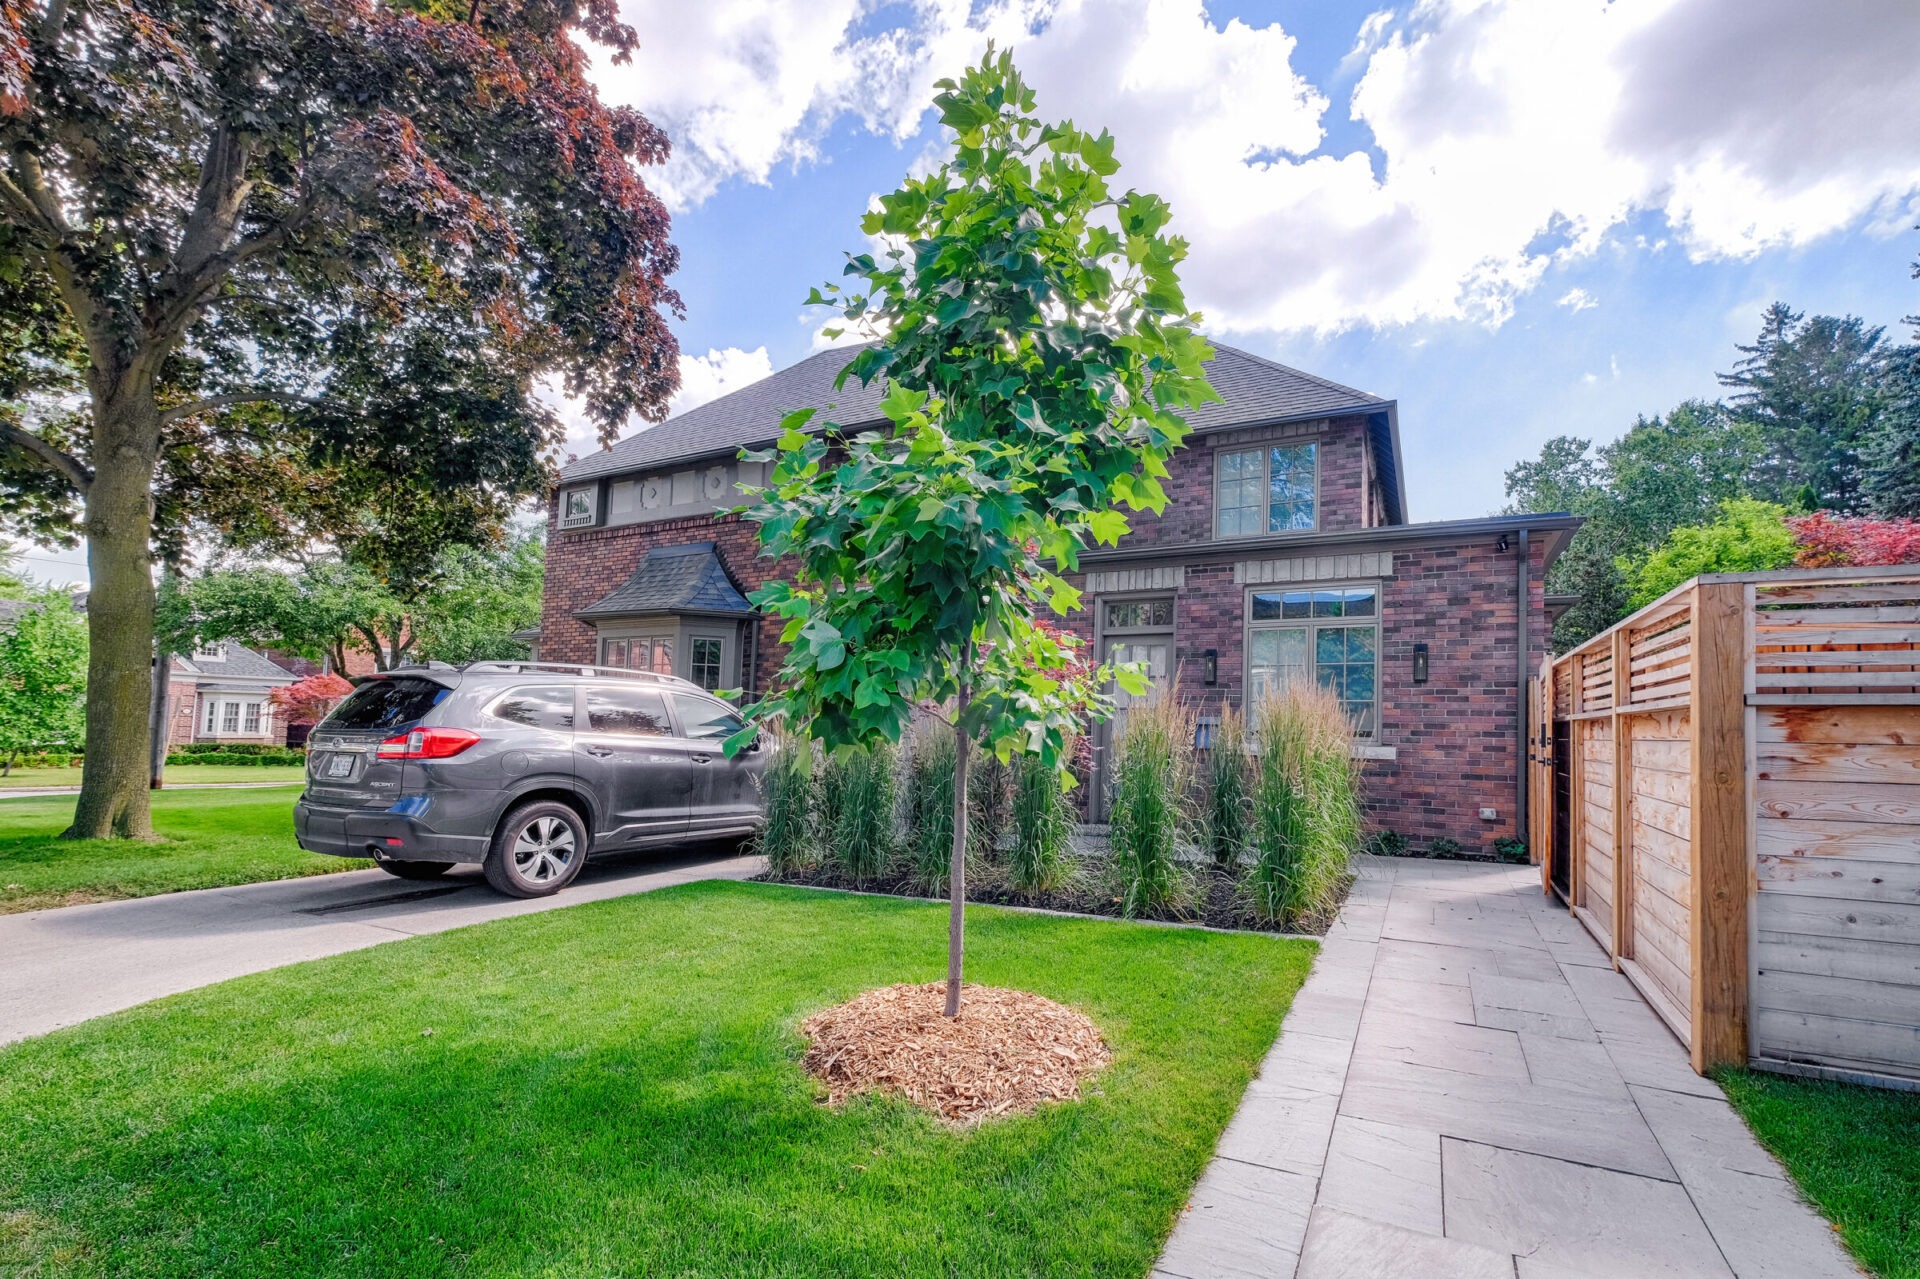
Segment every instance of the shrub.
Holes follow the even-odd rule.
[[[1698,574],[1753,571],[1782,568],[1794,564],[1799,547],[1786,522],[1787,508],[1754,499],[1732,499],[1721,502],[1716,519],[1709,524],[1676,528],[1648,557],[1636,563],[1622,559],[1618,565],[1628,578],[1631,609],[1638,609]]]
[[[1168,690],[1152,703],[1135,703],[1127,712],[1126,723],[1114,746],[1110,833],[1113,863],[1121,878],[1122,912],[1129,917],[1166,908],[1180,900],[1185,886],[1175,857],[1185,832],[1186,794],[1191,773],[1192,716],[1178,701],[1177,690]]]
[[[1334,695],[1320,688],[1294,686],[1264,699],[1256,710],[1253,731],[1259,757],[1255,770],[1254,866],[1249,878],[1256,914],[1270,920],[1318,918],[1330,913],[1337,905],[1361,831],[1361,809],[1357,774],[1352,762],[1352,729]]]
[[[64,752],[48,752],[44,757],[44,766],[49,768],[64,769],[69,766],[70,756]]]
[[[1808,515],[1790,517],[1785,521],[1799,547],[1794,564],[1799,567],[1825,567],[1891,565],[1920,562],[1920,520],[1836,516],[1823,510]]]
[[[1407,856],[1408,841],[1402,833],[1389,829],[1382,829],[1373,833],[1369,841],[1369,851],[1376,856]]]
[[[1431,840],[1428,845],[1428,856],[1438,858],[1452,858],[1460,856],[1463,852],[1463,846],[1457,841],[1449,837],[1442,836]]]
[[[882,874],[892,853],[897,789],[895,777],[896,751],[890,744],[880,743],[864,747],[845,747],[833,753],[828,766],[833,817],[831,856],[858,882]]]
[[[765,824],[755,841],[756,850],[767,859],[771,872],[784,875],[815,860],[818,822],[815,763],[811,743],[803,738],[763,730],[762,739],[769,756],[760,783],[765,801]]]
[[[1250,845],[1252,828],[1251,781],[1244,717],[1230,705],[1223,709],[1213,734],[1208,764],[1209,784],[1206,823],[1208,844],[1215,864],[1225,867],[1236,866]]]
[[[1062,887],[1070,876],[1073,817],[1058,771],[1044,764],[1038,756],[1021,754],[1013,764],[1013,823],[1015,836],[1009,866],[1009,882],[1015,890],[1035,897]],[[1062,754],[1072,755],[1070,746]]]
[[[1515,837],[1502,837],[1494,840],[1492,846],[1497,860],[1508,863],[1523,864],[1529,862],[1529,847],[1526,841]]]
[[[917,722],[910,740],[909,785],[908,799],[913,879],[930,894],[947,890],[951,866],[957,745],[951,728],[934,720]]]

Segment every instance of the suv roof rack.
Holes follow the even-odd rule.
[[[468,663],[458,668],[464,673],[495,673],[548,672],[573,674],[586,677],[606,677],[627,678],[644,682],[684,688],[704,693],[700,686],[685,678],[654,672],[583,664],[509,660],[484,660]]]

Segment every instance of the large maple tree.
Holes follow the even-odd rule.
[[[0,0],[0,383],[0,516],[45,538],[68,528],[86,540],[92,587],[86,770],[71,835],[146,835],[155,552],[197,516],[231,523],[236,493],[271,508],[287,477],[324,475],[335,500],[375,509],[374,523],[411,529],[414,544],[459,536],[546,483],[560,425],[532,393],[538,380],[557,379],[608,437],[629,414],[661,418],[678,380],[668,214],[638,171],[666,157],[667,139],[639,113],[601,103],[587,77],[590,45],[617,62],[638,42],[611,0]]]

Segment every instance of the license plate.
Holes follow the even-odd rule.
[[[343,753],[334,755],[329,762],[326,775],[330,778],[343,778],[349,776],[353,771],[354,757],[350,754]]]

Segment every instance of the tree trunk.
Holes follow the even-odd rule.
[[[960,725],[961,715],[966,708],[970,694],[967,684],[962,682],[955,715],[956,753],[955,759],[953,841],[950,859],[950,918],[947,986],[944,1015],[950,1018],[957,1017],[960,1006],[963,969],[965,883],[965,855],[968,839],[968,769],[971,743],[968,734]]]
[[[84,520],[90,577],[88,619],[90,647],[86,704],[86,748],[81,788],[68,838],[151,837],[149,723],[154,654],[155,595],[151,559],[152,489],[160,426],[150,382],[129,373],[113,398],[95,397],[94,476],[86,494]]]

